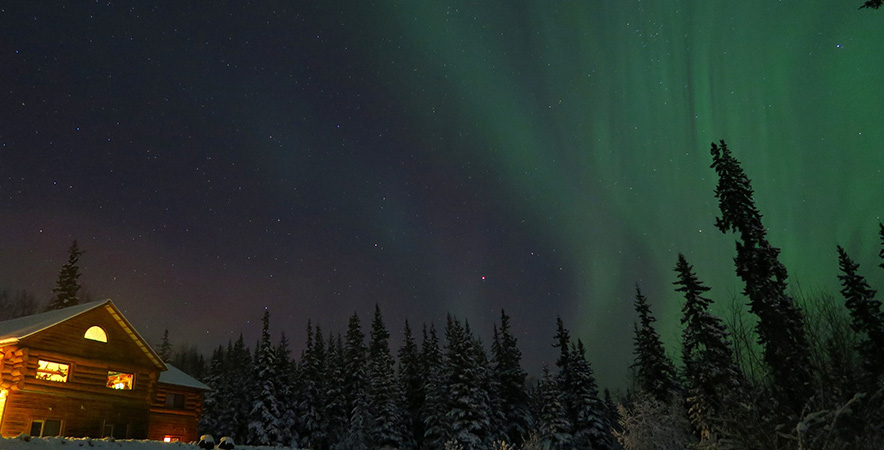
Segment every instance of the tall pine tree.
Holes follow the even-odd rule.
[[[367,388],[369,412],[373,420],[369,431],[371,445],[379,448],[384,446],[403,447],[410,445],[406,440],[405,431],[400,407],[403,403],[402,395],[395,377],[394,362],[389,349],[389,333],[383,321],[380,309],[376,304],[370,337],[368,367],[368,383]]]
[[[256,386],[255,396],[252,403],[248,425],[248,442],[253,445],[271,446],[280,444],[281,431],[279,396],[277,381],[276,349],[271,345],[269,329],[269,310],[265,308],[262,323],[262,335],[259,347],[256,351],[254,371]]]
[[[559,391],[569,429],[572,435],[569,441],[573,449],[604,449],[611,448],[610,426],[604,413],[605,408],[599,398],[598,390],[591,366],[586,358],[586,351],[581,340],[575,345],[570,342],[569,332],[565,327],[561,318],[557,317],[557,330],[554,346],[560,349],[560,355],[556,363],[560,370],[555,383]]]
[[[571,374],[570,378],[572,385],[568,390],[575,414],[572,428],[574,439],[574,445],[576,449],[601,450],[612,448],[613,439],[611,433],[611,427],[605,414],[605,406],[599,398],[599,394],[592,368],[586,358],[586,351],[582,342],[578,340],[577,345],[573,347],[570,357],[569,368]]]
[[[295,364],[290,355],[288,340],[286,334],[282,332],[280,340],[275,349],[276,375],[277,373],[276,387],[280,411],[280,425],[279,444],[284,447],[291,447],[297,445],[297,412],[295,403],[294,386],[297,375]]]
[[[346,403],[347,410],[352,413],[358,397],[361,393],[365,391],[366,377],[366,353],[365,336],[362,330],[359,317],[355,311],[348,321],[348,327],[345,338],[344,360],[344,380]]]
[[[422,450],[436,450],[444,447],[449,431],[446,420],[447,407],[446,398],[448,397],[445,386],[446,378],[444,370],[443,359],[438,337],[435,329],[432,324],[429,329],[425,326],[423,330],[423,338],[421,358],[423,368],[422,375],[426,381],[423,388],[425,396],[420,415],[421,421],[424,427],[424,432],[421,446]]]
[[[484,383],[482,369],[479,364],[477,350],[468,328],[450,316],[447,319],[446,333],[447,345],[445,361],[446,380],[445,385],[449,401],[445,420],[449,434],[447,441],[452,439],[458,442],[464,450],[476,450],[485,448],[490,442],[491,423],[488,394],[483,388]]]
[[[713,158],[712,167],[720,178],[714,192],[722,215],[716,219],[715,225],[723,234],[732,231],[739,233],[740,239],[736,244],[737,254],[734,260],[737,273],[745,285],[744,293],[749,299],[750,311],[760,317],[756,328],[763,350],[763,359],[771,371],[776,396],[787,412],[798,415],[811,393],[811,368],[810,349],[803,325],[803,316],[800,309],[786,292],[787,270],[778,260],[780,249],[774,247],[768,242],[761,214],[755,205],[750,181],[737,160],[731,153],[723,140],[719,145],[712,143],[711,153]]]
[[[574,449],[571,425],[568,417],[561,389],[556,378],[550,372],[546,365],[543,369],[543,374],[537,388],[537,398],[536,402],[540,408],[537,419],[538,435],[546,450],[570,450]]]
[[[326,376],[327,380],[325,393],[326,403],[325,415],[328,426],[328,439],[330,443],[340,442],[348,432],[351,413],[347,408],[344,381],[344,345],[340,334],[334,338],[330,334],[326,363]]]
[[[868,388],[872,389],[881,388],[883,365],[883,326],[882,303],[875,299],[876,291],[870,288],[863,276],[856,273],[860,265],[853,261],[841,246],[837,246],[839,257],[839,265],[842,273],[839,277],[842,286],[841,293],[845,299],[845,306],[850,311],[852,329],[861,336],[860,341],[857,346],[858,353],[861,357],[864,370],[867,374]]]
[[[169,334],[168,329],[165,329],[161,343],[159,349],[158,356],[160,356],[161,360],[165,362],[168,362],[172,360],[172,346],[169,340]]]
[[[726,409],[735,405],[740,401],[739,390],[744,383],[743,376],[734,361],[732,349],[728,341],[727,329],[720,319],[708,312],[711,300],[702,295],[710,289],[702,284],[683,255],[679,254],[675,269],[678,278],[675,283],[677,292],[682,292],[686,300],[681,321],[684,327],[682,335],[682,356],[688,387],[689,416],[696,428],[701,431],[702,437],[714,439],[730,432],[724,429],[725,425],[724,418],[727,414]]]
[[[229,435],[229,433],[224,433],[222,421],[223,412],[226,408],[227,399],[223,392],[225,388],[224,383],[225,375],[225,352],[224,347],[220,346],[214,350],[211,360],[209,373],[205,380],[205,384],[210,388],[204,395],[201,415],[198,427],[200,434],[217,434],[223,436]]]
[[[531,419],[529,408],[529,397],[525,387],[526,373],[521,366],[521,353],[517,345],[517,341],[510,330],[510,318],[502,308],[500,329],[495,329],[492,351],[492,372],[496,385],[497,395],[503,421],[503,431],[508,442],[513,443],[521,442],[527,435]]]
[[[307,331],[307,340],[304,352],[299,364],[299,370],[297,398],[298,410],[298,420],[297,429],[301,447],[320,449],[325,449],[326,437],[325,433],[326,425],[324,413],[325,402],[324,389],[325,380],[324,367],[325,352],[322,333],[315,333],[312,324],[308,320]]]
[[[59,273],[56,285],[52,291],[56,296],[47,306],[46,311],[61,309],[79,304],[79,299],[78,294],[81,288],[79,281],[80,276],[78,262],[80,257],[84,252],[79,249],[75,239],[69,249],[69,255],[68,262],[64,264]]]
[[[675,388],[675,368],[667,356],[663,345],[658,334],[652,325],[655,320],[651,312],[646,299],[642,294],[637,284],[634,307],[639,316],[640,322],[635,328],[634,346],[635,362],[632,367],[636,368],[636,373],[638,384],[641,390],[648,393],[661,402],[668,403]]]
[[[424,380],[421,358],[410,327],[406,321],[403,332],[403,344],[398,353],[399,365],[399,378],[405,401],[403,419],[409,431],[409,438],[418,448],[423,439],[424,427],[420,417],[420,412],[423,406],[425,396],[424,387]]]

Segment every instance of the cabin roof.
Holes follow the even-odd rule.
[[[21,340],[51,327],[98,308],[104,307],[124,330],[133,340],[137,346],[143,350],[151,361],[161,370],[165,370],[167,366],[163,363],[157,354],[132,326],[110,299],[106,300],[91,302],[14,319],[0,322],[0,347],[17,343]]]
[[[160,373],[158,380],[159,383],[188,387],[203,390],[210,390],[210,388],[206,385],[170,364],[166,363],[167,370]]]

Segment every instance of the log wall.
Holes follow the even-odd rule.
[[[0,348],[0,389],[8,391],[4,410],[0,412],[0,436],[11,436],[30,431],[32,420],[62,420],[62,435],[103,437],[106,424],[127,425],[126,438],[147,438],[151,404],[158,400],[155,390],[159,369],[157,363],[105,307],[100,307],[22,339],[18,344]],[[35,379],[40,359],[69,365],[68,382],[60,382]],[[135,374],[131,391],[106,388],[108,371],[117,371]],[[83,337],[87,329],[95,325],[102,327],[108,335],[108,343],[90,340]]]

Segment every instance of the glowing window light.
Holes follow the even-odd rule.
[[[108,374],[107,383],[106,387],[113,389],[120,390],[131,390],[133,382],[134,375],[130,373],[119,372],[113,371],[109,371]]]
[[[105,331],[100,327],[96,326],[92,326],[84,333],[84,338],[96,341],[101,342],[107,343],[107,335]]]
[[[38,360],[38,366],[35,377],[36,379],[41,380],[59,382],[63,383],[68,381],[69,368],[68,364],[54,362],[42,360]]]

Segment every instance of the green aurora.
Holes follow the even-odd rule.
[[[564,260],[577,283],[572,294],[580,301],[561,313],[589,344],[592,360],[618,361],[601,371],[602,385],[615,385],[630,362],[629,328],[610,319],[630,314],[634,282],[650,297],[663,335],[675,349],[681,305],[670,285],[678,251],[684,253],[718,300],[728,300],[742,289],[733,271],[734,237],[722,235],[712,226],[717,212],[709,150],[711,140],[726,139],[751,178],[773,243],[783,249],[781,260],[789,268],[793,289],[837,291],[836,243],[848,247],[876,289],[882,288],[877,231],[883,205],[882,16],[876,11],[858,11],[846,2],[582,2],[529,2],[515,7],[510,2],[396,3],[373,18],[402,35],[400,45],[385,46],[378,58],[406,58],[413,73],[406,88],[395,86],[390,92],[428,121],[423,128],[439,131],[447,159],[481,160],[485,173],[468,175],[500,179],[499,202],[520,213]],[[458,311],[475,303],[462,299]],[[451,140],[455,128],[463,140]]]

